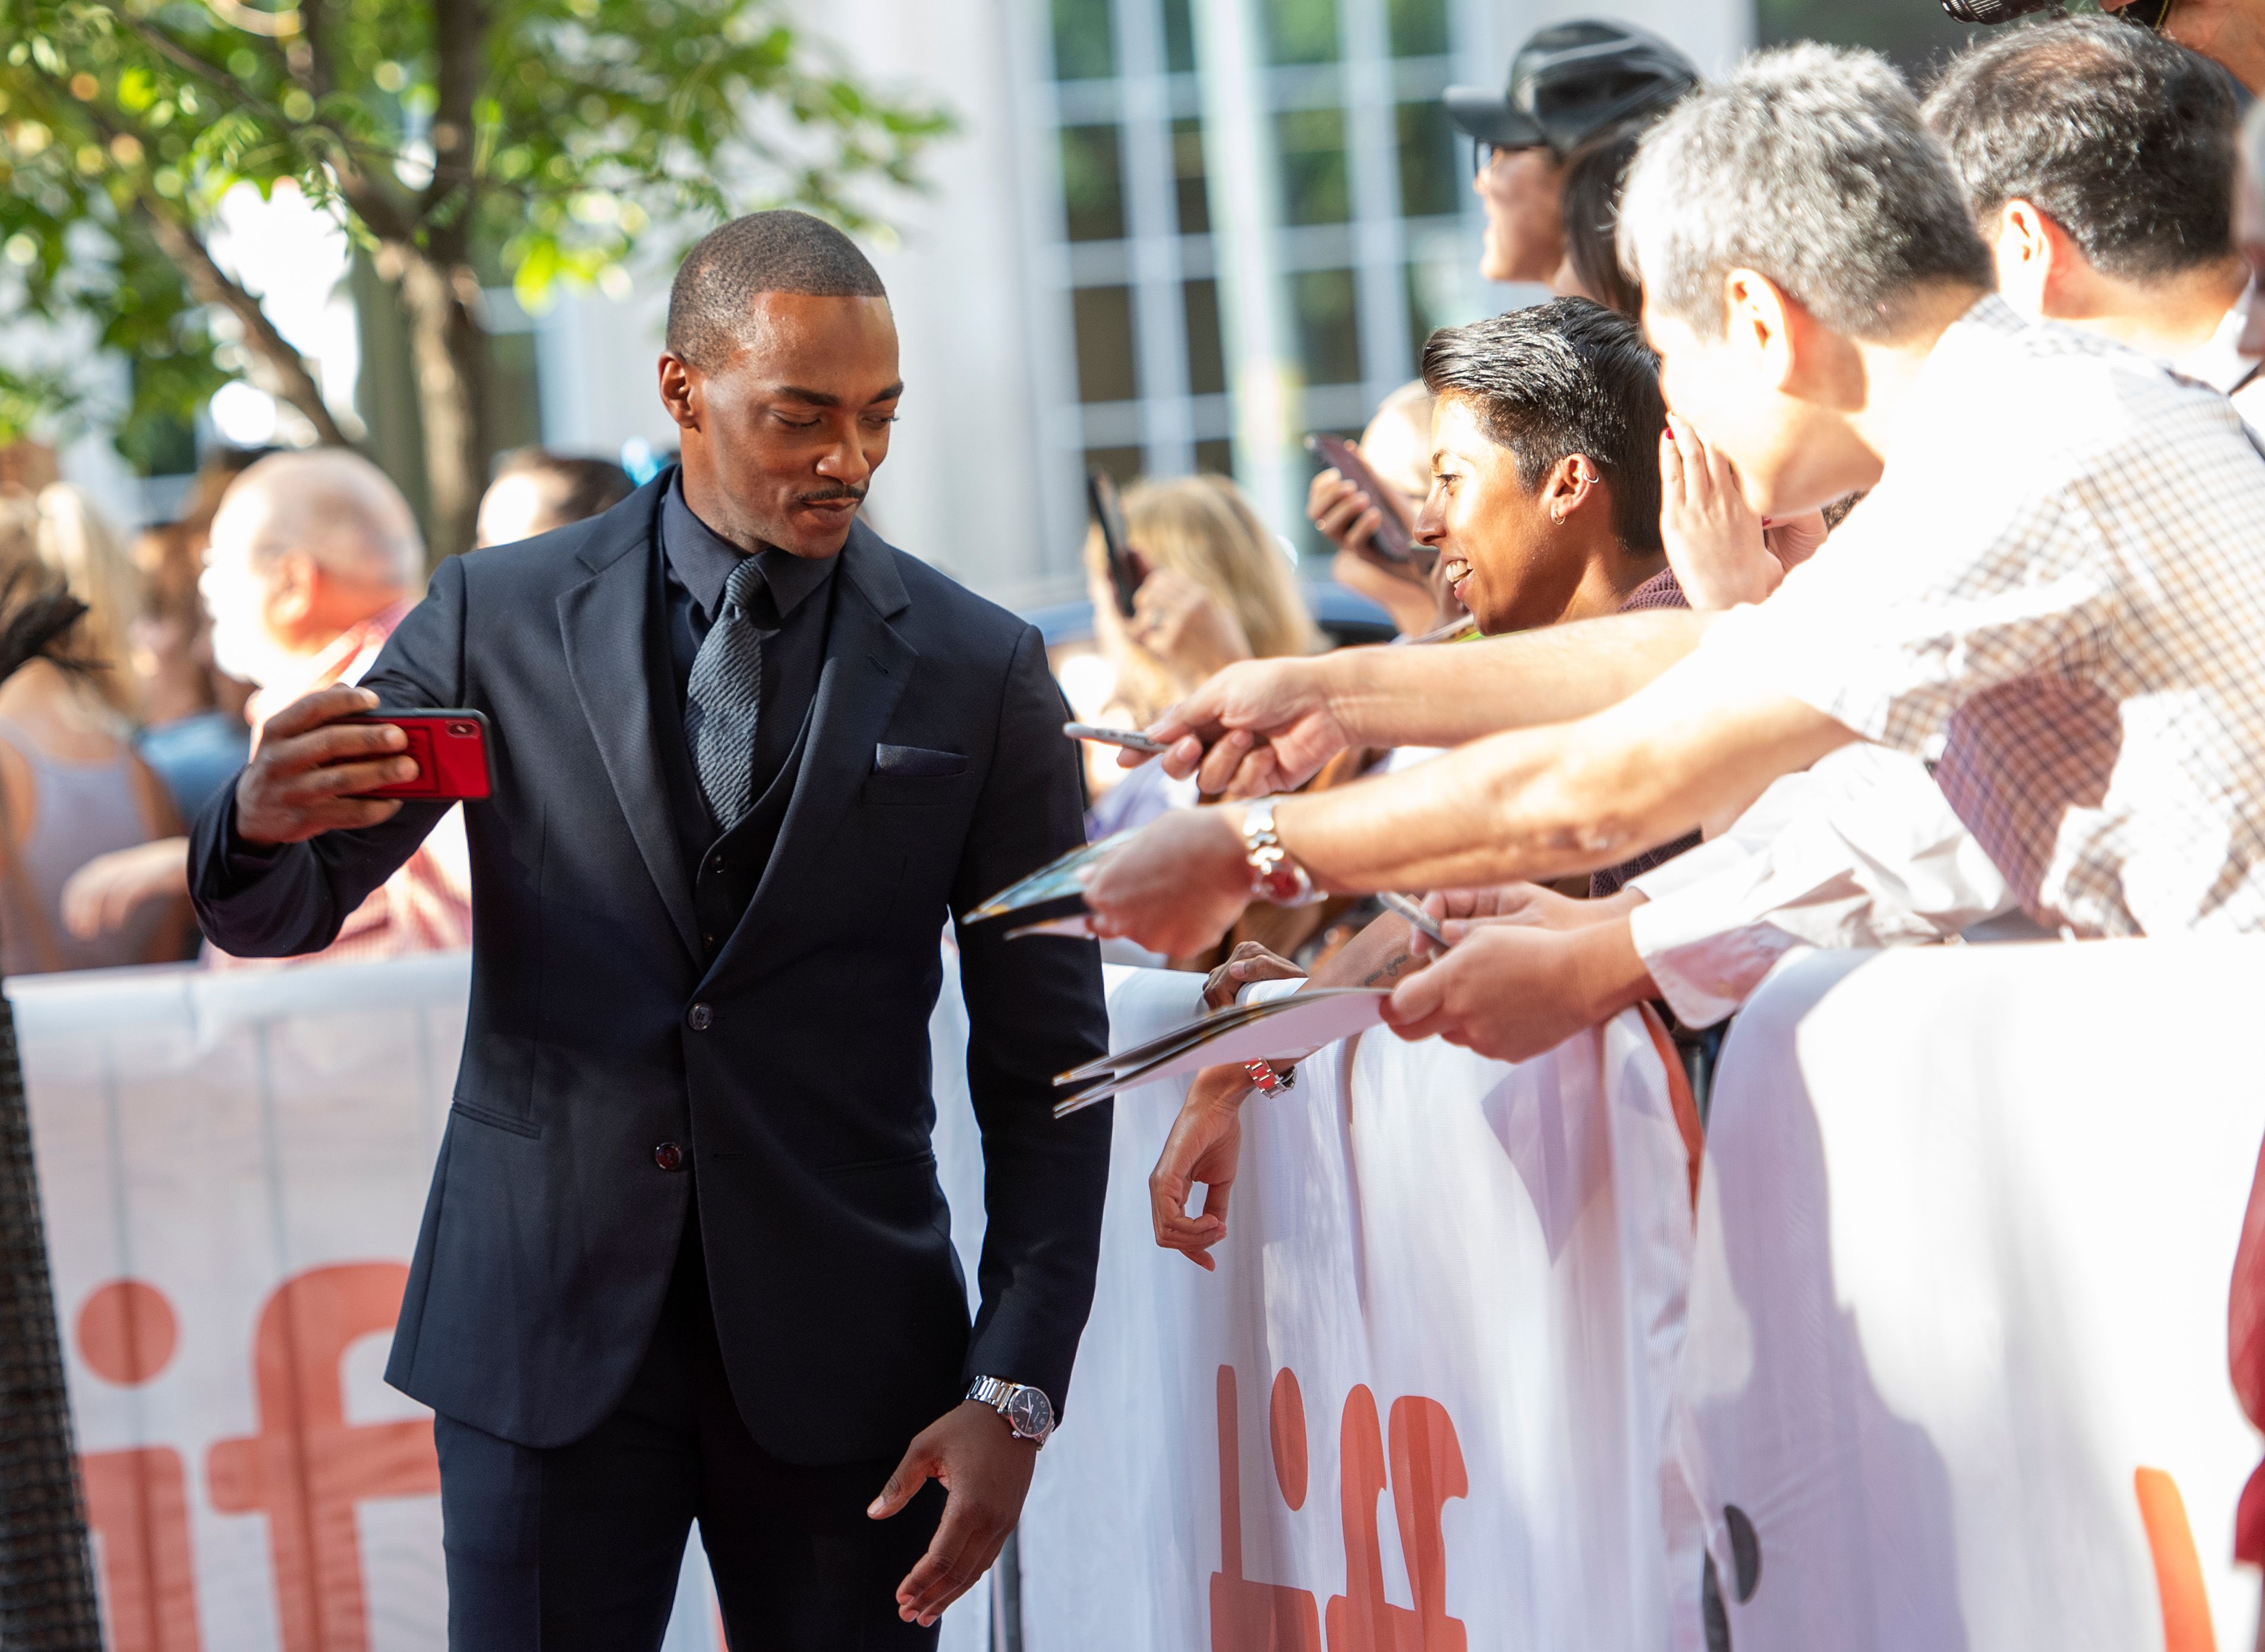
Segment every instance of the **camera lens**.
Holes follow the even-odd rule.
[[[476,725],[469,722],[457,721],[447,724],[447,732],[453,736],[469,737],[476,733]]]

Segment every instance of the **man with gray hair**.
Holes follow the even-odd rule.
[[[361,680],[422,590],[426,549],[412,512],[395,484],[370,460],[346,449],[325,448],[273,455],[249,467],[227,490],[214,520],[200,588],[211,617],[214,659],[220,670],[259,686],[246,710],[256,737],[269,713],[315,690]],[[453,809],[428,839],[357,907],[331,943],[307,959],[368,959],[470,944],[470,872],[461,811]],[[145,901],[188,893],[188,840],[172,837],[95,859],[76,872],[61,896],[65,923],[81,935],[114,931]],[[208,956],[216,965],[238,962],[215,948]]]
[[[1766,603],[1722,615],[1625,615],[1566,630],[1559,647],[1468,644],[1455,661],[1271,662],[1225,673],[1158,726],[1176,768],[1204,768],[1206,789],[1250,794],[1294,782],[1344,742],[1478,743],[1409,773],[1267,806],[1190,811],[1160,822],[1105,861],[1087,891],[1099,928],[1176,953],[1209,942],[1267,869],[1266,890],[1463,887],[1606,865],[1752,797],[1771,779],[1860,739],[1930,753],[1955,717],[1976,789],[1954,802],[2034,917],[2092,935],[2265,927],[2265,776],[2245,756],[2265,740],[2264,466],[2225,399],[2105,340],[2019,317],[1991,292],[1992,269],[1954,173],[1901,80],[1876,56],[1810,46],[1755,56],[1723,84],[1692,94],[1645,141],[1621,216],[1622,251],[1642,279],[1670,406],[1731,460],[1756,512],[1789,514],[1864,487],[1867,501]],[[1497,1001],[1487,928],[1396,993],[1392,1019],[1408,1035],[1465,1037]]]

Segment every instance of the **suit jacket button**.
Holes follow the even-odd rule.
[[[706,1031],[712,1026],[714,1018],[711,1008],[704,1003],[696,1003],[690,1009],[688,1018],[688,1026],[695,1031]]]
[[[681,1168],[684,1160],[683,1148],[673,1142],[662,1142],[654,1148],[654,1160],[659,1168],[665,1172],[674,1172]]]

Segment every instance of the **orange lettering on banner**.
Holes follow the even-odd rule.
[[[99,1558],[108,1652],[201,1652],[183,1459],[170,1447],[147,1447],[82,1455],[79,1460],[89,1521]]]
[[[2166,1652],[2215,1652],[2216,1642],[2201,1565],[2181,1496],[2173,1477],[2162,1470],[2142,1466],[2134,1471],[2134,1488],[2159,1585]]]
[[[1390,1466],[1395,1511],[1415,1606],[1416,1640],[1411,1643],[1429,1652],[1465,1652],[1467,1639],[1464,1625],[1446,1612],[1446,1572],[1443,1514],[1446,1501],[1468,1496],[1468,1475],[1453,1423],[1442,1404],[1428,1398],[1405,1396],[1395,1401],[1390,1412]]]
[[[1391,1484],[1415,1609],[1392,1605],[1386,1599],[1376,1500],[1387,1488],[1387,1464],[1374,1396],[1363,1384],[1349,1393],[1341,1421],[1340,1496],[1346,1572],[1346,1595],[1332,1597],[1327,1605],[1328,1652],[1466,1652],[1466,1627],[1446,1612],[1446,1559],[1441,1516],[1446,1500],[1468,1495],[1467,1473],[1453,1424],[1442,1405],[1428,1399],[1402,1397],[1392,1408]]]
[[[353,1426],[345,1421],[342,1360],[353,1343],[393,1329],[408,1271],[398,1263],[372,1263],[318,1268],[290,1278],[271,1296],[259,1315],[254,1350],[259,1433],[215,1444],[206,1459],[211,1501],[222,1512],[266,1514],[284,1652],[367,1652],[368,1630],[354,1507],[361,1501],[437,1494],[440,1476],[430,1424],[420,1420]]]
[[[98,1559],[109,1652],[201,1652],[184,1463],[171,1447],[148,1446],[83,1454],[79,1460],[87,1514]],[[75,1326],[80,1357],[98,1379],[120,1386],[139,1386],[163,1374],[178,1346],[178,1321],[168,1299],[156,1288],[138,1280],[120,1279],[98,1286],[83,1303]]]
[[[1231,1366],[1221,1365],[1216,1376],[1222,1568],[1210,1578],[1211,1652],[1322,1652],[1322,1644],[1315,1597],[1310,1591],[1247,1580],[1243,1574],[1238,1412],[1235,1375]]]

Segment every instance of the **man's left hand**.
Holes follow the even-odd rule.
[[[1540,1055],[1648,994],[1650,977],[1621,921],[1562,931],[1508,922],[1473,923],[1444,957],[1399,984],[1385,1008],[1385,1020],[1401,1037],[1412,1041],[1435,1036],[1497,1060],[1517,1061]]]
[[[1083,891],[1096,936],[1127,936],[1143,947],[1174,957],[1200,952],[1215,943],[1250,902],[1250,876],[1238,826],[1239,811],[1207,808],[1172,811],[1157,819],[1102,860]]]
[[[868,1511],[870,1518],[886,1518],[900,1511],[930,1476],[945,1486],[948,1499],[936,1532],[925,1554],[897,1588],[899,1619],[932,1626],[949,1605],[972,1588],[990,1568],[1018,1519],[1032,1476],[1038,1447],[1013,1435],[1004,1417],[992,1407],[967,1400],[919,1434]]]

